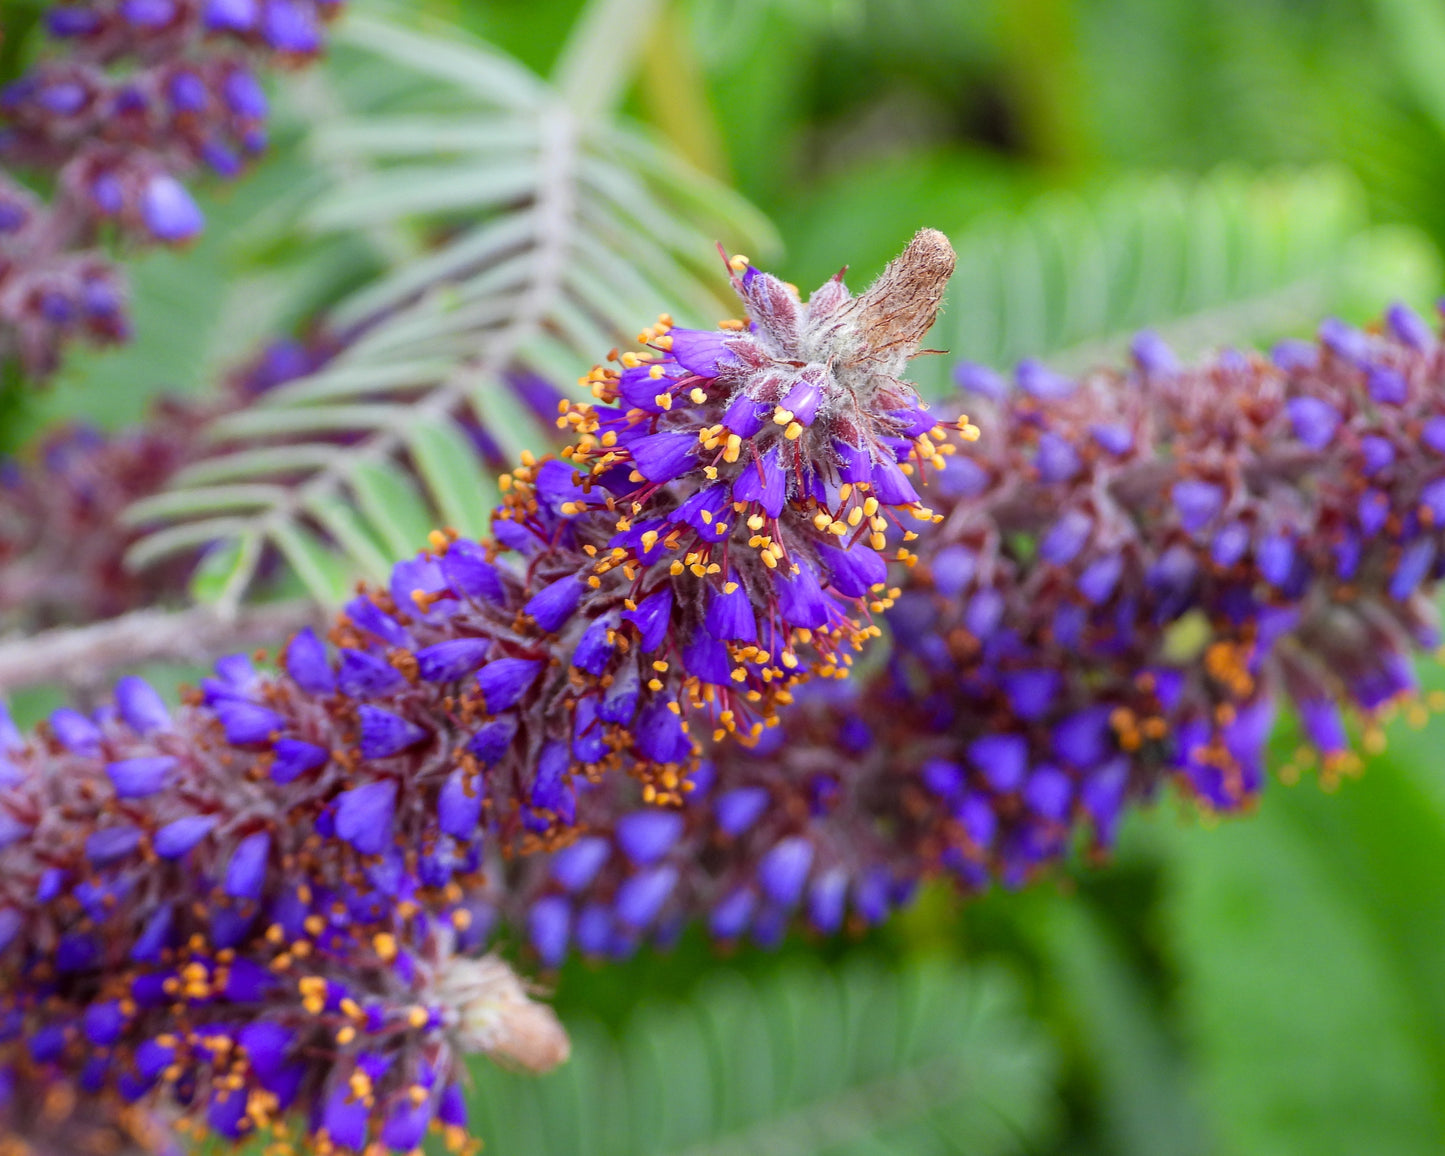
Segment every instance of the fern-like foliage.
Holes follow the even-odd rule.
[[[636,329],[661,311],[709,324],[731,312],[715,292],[722,284],[717,239],[752,250],[774,244],[769,226],[751,207],[604,112],[626,53],[613,42],[640,0],[607,0],[586,11],[553,85],[499,52],[458,33],[428,34],[358,12],[341,25],[337,38],[361,59],[349,62],[351,78],[385,75],[386,99],[366,85],[366,111],[330,119],[316,129],[315,148],[348,180],[327,188],[301,215],[307,235],[348,234],[407,223],[447,238],[336,305],[328,321],[344,348],[326,367],[218,420],[208,432],[219,451],[177,475],[168,490],[132,506],[128,519],[148,528],[127,559],[139,568],[181,551],[212,544],[204,587],[225,603],[241,598],[268,550],[279,549],[314,597],[338,601],[356,576],[384,577],[391,560],[414,552],[439,523],[472,534],[484,532],[497,487],[476,452],[477,440],[495,445],[505,460],[548,445],[556,430],[508,384],[514,374],[537,374],[565,391],[610,346],[632,342]]]
[[[958,1153],[979,1156],[1036,1150],[1055,1120],[1051,1044],[1026,1017],[1009,976],[938,962],[915,965],[898,975],[856,961],[836,971],[787,970],[753,986],[732,974],[715,975],[687,1007],[644,1007],[616,1043],[600,1029],[571,1025],[575,1046],[571,1062],[543,1080],[478,1065],[474,1072],[472,1128],[495,1156],[756,1156]]]
[[[1330,311],[1377,313],[1391,297],[1424,297],[1438,279],[1438,261],[1428,241],[1411,231],[1371,225],[1362,190],[1350,176],[1332,168],[1259,175],[1228,169],[1201,180],[1172,177],[1126,178],[1094,198],[1051,192],[1016,217],[987,217],[955,239],[960,258],[940,321],[928,341],[958,357],[1007,368],[1023,357],[1042,357],[1073,371],[1120,358],[1132,332],[1153,326],[1185,356],[1225,342],[1243,344],[1306,329]],[[947,366],[936,362],[922,369],[934,389],[946,388]]]

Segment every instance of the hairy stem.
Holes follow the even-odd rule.
[[[325,615],[309,598],[242,608],[231,616],[206,605],[178,611],[144,610],[79,628],[58,628],[0,643],[0,694],[33,685],[56,683],[79,689],[111,681],[116,671],[148,662],[206,662],[225,652],[277,644],[305,626],[321,624]]]

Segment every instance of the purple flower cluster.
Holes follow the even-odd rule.
[[[266,54],[284,63],[302,63],[321,51],[323,24],[340,9],[340,0],[93,0],[89,3],[57,4],[47,11],[44,24],[61,52],[41,60],[30,72],[0,92],[0,158],[7,166],[54,173],[54,193],[47,207],[10,175],[0,177],[0,352],[17,355],[31,374],[53,371],[63,342],[79,335],[101,343],[123,340],[127,334],[121,278],[101,256],[81,250],[106,228],[144,243],[178,244],[192,240],[204,227],[203,215],[179,178],[200,166],[229,179],[266,146],[267,100],[253,67]]]
[[[923,536],[888,618],[890,661],[864,681],[810,686],[758,748],[713,750],[681,810],[646,811],[625,782],[588,795],[579,806],[580,837],[562,850],[522,862],[490,898],[550,965],[572,948],[597,956],[625,955],[647,938],[667,938],[683,920],[703,919],[716,937],[773,941],[799,916],[819,932],[874,923],[907,899],[920,879],[942,874],[966,890],[1024,883],[1085,838],[1097,853],[1109,848],[1124,810],[1171,782],[1208,812],[1235,812],[1252,806],[1264,784],[1264,752],[1278,700],[1293,702],[1327,782],[1352,768],[1345,715],[1371,716],[1414,691],[1410,652],[1437,644],[1430,593],[1445,570],[1445,346],[1418,317],[1397,305],[1378,334],[1326,323],[1318,343],[1286,342],[1269,359],[1230,352],[1186,370],[1152,334],[1137,339],[1133,371],[1067,379],[1029,364],[1012,387],[980,366],[960,366],[959,383],[985,396],[978,451],[950,459],[925,493],[944,520]]]
[[[561,459],[525,463],[509,477],[489,545],[434,534],[433,550],[396,566],[389,589],[364,591],[349,603],[327,642],[308,630],[291,639],[276,675],[232,655],[173,714],[143,680],[123,680],[112,703],[89,715],[62,708],[28,739],[0,720],[0,1075],[75,1083],[87,1095],[131,1104],[163,1088],[168,1103],[231,1139],[296,1112],[317,1150],[412,1149],[433,1121],[463,1141],[453,1055],[471,1047],[543,1067],[563,1051],[549,1022],[486,961],[471,959],[491,923],[482,878],[487,854],[522,854],[570,841],[585,800],[627,775],[647,803],[679,803],[705,769],[689,725],[699,718],[756,743],[806,674],[840,674],[891,602],[884,583],[887,539],[916,537],[895,521],[900,510],[928,523],[908,476],[944,465],[953,446],[898,374],[932,320],[953,256],[938,233],[923,233],[868,292],[855,299],[834,279],[805,306],[788,286],[749,267],[735,280],[750,318],[712,333],[663,327],[647,335],[652,348],[592,374],[601,405],[564,408],[560,423],[578,438]]]

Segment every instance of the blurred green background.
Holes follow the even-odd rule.
[[[928,891],[905,917],[847,944],[792,939],[779,951],[718,954],[691,931],[671,951],[601,968],[575,963],[548,980],[579,1044],[573,1066],[540,1082],[479,1070],[480,1131],[493,1153],[1091,1153],[1130,1156],[1426,1154],[1445,1149],[1445,721],[1400,717],[1371,739],[1363,775],[1324,793],[1308,770],[1295,787],[1272,781],[1255,816],[1204,826],[1173,797],[1131,822],[1111,865],[1080,866],[1030,891],[969,902]],[[769,214],[786,248],[753,255],[807,289],[847,262],[860,285],[923,224],[947,230],[961,252],[960,273],[933,344],[951,353],[919,368],[935,389],[959,356],[1004,366],[1029,353],[1069,366],[1117,355],[1132,327],[1155,324],[1187,352],[1308,332],[1329,311],[1364,322],[1397,295],[1424,309],[1442,288],[1445,203],[1445,4],[1416,0],[675,0],[649,21],[622,111]],[[329,263],[257,240],[317,165],[303,146],[309,121],[324,114],[303,77],[275,85],[284,118],[276,155],[244,184],[204,196],[214,226],[198,250],[136,260],[139,341],[119,354],[75,356],[53,392],[7,396],[0,448],[17,446],[56,418],[82,415],[106,425],[133,419],[159,388],[199,391],[248,347],[367,276],[375,256],[331,240]],[[403,19],[463,26],[546,75],[582,8],[578,0],[414,0]],[[1286,725],[1276,744],[1278,771],[1298,745]],[[5,3],[19,30],[36,4]],[[1433,662],[1421,678],[1445,686]]]

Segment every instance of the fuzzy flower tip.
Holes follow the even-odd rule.
[[[1445,346],[1416,315],[1397,305],[1378,334],[1327,324],[1319,344],[1296,343],[1268,358],[1227,353],[1185,370],[1155,337],[1142,344],[1133,370],[1004,391],[982,410],[980,453],[951,459],[926,492],[946,522],[924,539],[887,616],[895,653],[866,683],[813,683],[757,748],[717,747],[672,825],[654,824],[624,780],[581,800],[582,839],[549,857],[534,857],[497,901],[548,963],[575,949],[601,958],[625,954],[695,918],[720,937],[774,942],[794,919],[823,932],[868,926],[908,899],[921,879],[944,874],[966,890],[1025,883],[1086,838],[1096,854],[1108,850],[1125,810],[1171,783],[1211,813],[1248,810],[1264,786],[1265,746],[1279,701],[1295,705],[1306,744],[1280,771],[1286,781],[1315,765],[1326,786],[1358,768],[1345,723],[1355,715],[1378,740],[1373,719],[1403,703],[1419,713],[1410,653],[1438,644],[1432,600],[1445,564],[1445,382]]]

